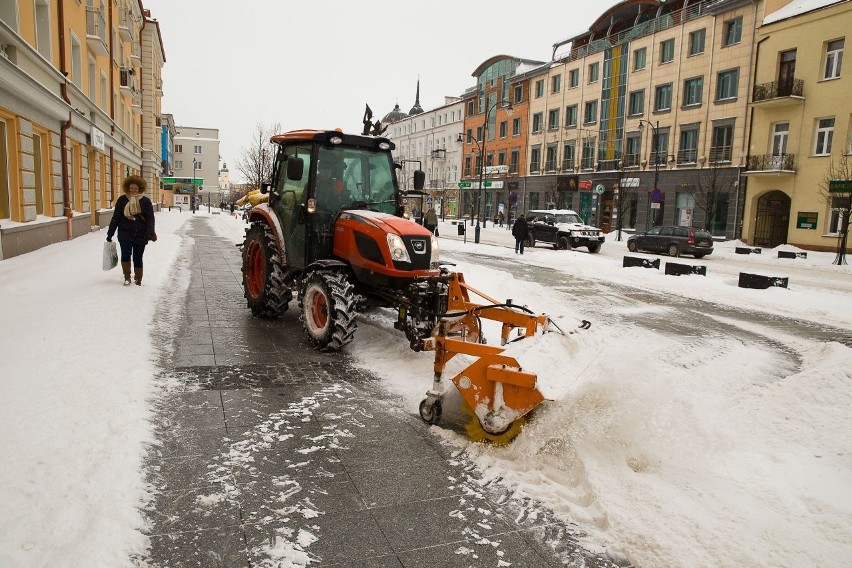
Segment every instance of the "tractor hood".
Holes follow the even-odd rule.
[[[427,236],[432,235],[427,229],[413,221],[389,214],[365,210],[350,210],[340,214],[342,219],[349,219],[366,223],[372,225],[386,233],[393,233],[401,236],[406,235],[418,235]]]

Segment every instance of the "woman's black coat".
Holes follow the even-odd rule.
[[[520,217],[516,219],[513,225],[512,232],[513,236],[518,240],[525,240],[528,236],[528,227],[526,219],[524,217]]]
[[[117,228],[119,241],[129,241],[135,244],[147,244],[155,232],[155,220],[153,206],[149,198],[143,195],[140,199],[140,214],[136,215],[133,220],[127,218],[124,214],[124,210],[129,201],[126,195],[121,195],[116,202],[113,215],[108,228],[107,238],[111,239]]]

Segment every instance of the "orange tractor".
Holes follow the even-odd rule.
[[[420,407],[420,416],[430,424],[440,421],[445,390],[443,375],[446,364],[458,353],[477,358],[452,379],[470,410],[469,436],[501,443],[516,435],[526,415],[543,400],[534,375],[523,371],[516,360],[502,354],[504,348],[485,344],[481,328],[483,318],[502,322],[501,344],[505,344],[513,331],[526,338],[547,326],[549,319],[510,303],[497,301],[467,286],[462,274],[451,272],[439,262],[438,239],[425,228],[409,219],[407,195],[399,188],[392,152],[394,145],[386,138],[369,135],[366,128],[361,136],[337,131],[298,130],[271,137],[277,147],[271,183],[264,184],[261,191],[268,196],[266,203],[258,203],[249,212],[250,225],[242,245],[244,290],[249,308],[256,317],[277,317],[287,310],[295,293],[305,333],[316,350],[338,351],[352,341],[357,327],[357,314],[375,306],[394,308],[398,316],[394,327],[404,333],[414,351],[434,351],[434,383]],[[419,170],[413,173],[413,188],[421,194],[426,174]],[[479,296],[485,303],[473,303],[471,295]]]

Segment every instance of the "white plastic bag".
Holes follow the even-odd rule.
[[[103,252],[103,263],[102,267],[104,271],[108,271],[116,267],[118,263],[118,255],[115,242],[105,242]]]

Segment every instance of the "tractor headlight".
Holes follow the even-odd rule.
[[[434,234],[431,238],[431,246],[430,265],[430,269],[439,269],[439,247],[438,238]]]
[[[387,240],[390,253],[392,260],[396,262],[411,262],[408,252],[401,237],[395,234],[389,233],[387,236]]]

